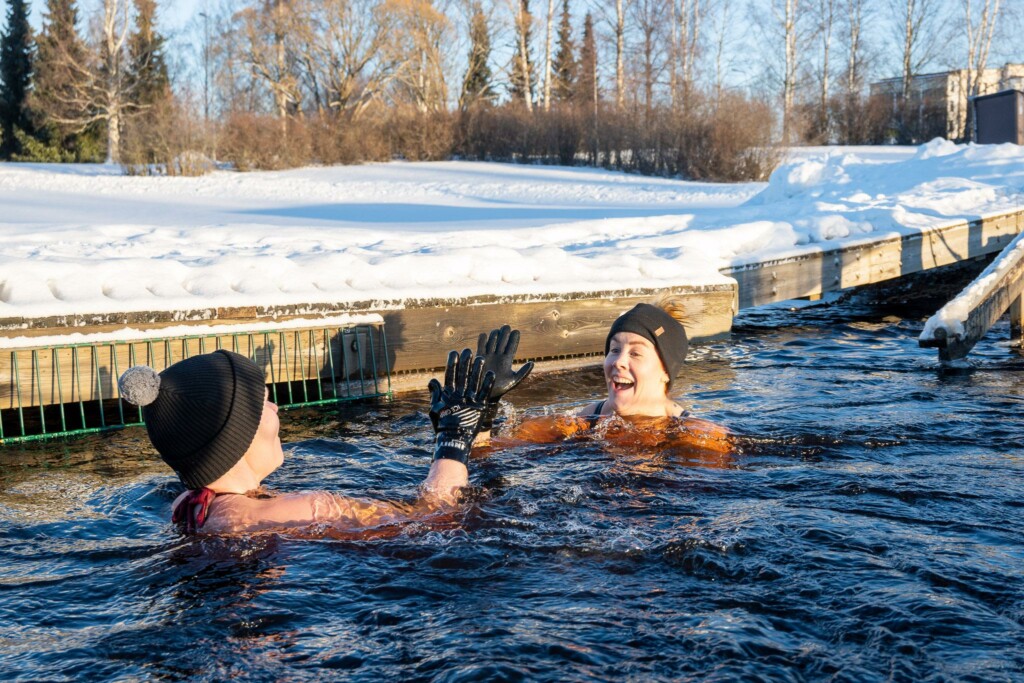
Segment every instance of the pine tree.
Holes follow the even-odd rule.
[[[488,63],[490,56],[490,37],[486,18],[480,2],[474,2],[470,25],[470,38],[471,44],[467,70],[459,102],[460,107],[464,109],[476,103],[493,103],[496,95],[492,83],[492,73]]]
[[[6,160],[19,151],[17,132],[30,133],[31,129],[26,103],[32,76],[32,31],[28,22],[26,0],[8,0],[7,29],[0,40],[0,131],[0,156]]]
[[[92,158],[96,152],[90,147],[96,144],[97,126],[85,127],[63,122],[88,115],[87,105],[80,99],[78,85],[93,78],[92,61],[88,50],[77,32],[78,14],[76,0],[47,0],[47,8],[43,16],[42,29],[36,42],[36,57],[34,65],[33,86],[29,101],[29,108],[44,145],[54,149],[61,159]]]
[[[590,104],[596,107],[598,99],[597,66],[597,54],[592,15],[588,12],[585,18],[583,36],[577,72],[578,76],[572,97],[580,104]]]
[[[578,66],[575,60],[575,46],[573,41],[569,8],[569,0],[563,0],[562,12],[557,37],[558,48],[553,66],[553,92],[555,101],[565,102],[571,99],[577,76],[577,70]]]
[[[134,0],[136,9],[135,30],[129,39],[129,62],[128,66],[129,90],[135,103],[143,108],[168,98],[170,91],[170,80],[164,54],[165,39],[155,29],[156,0]]]
[[[520,0],[515,23],[516,43],[510,80],[510,94],[513,100],[524,102],[531,111],[534,95],[535,77],[530,47],[531,43],[531,32],[532,16],[529,10],[529,0]]]

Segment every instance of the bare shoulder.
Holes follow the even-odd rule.
[[[217,497],[211,506],[210,515],[207,521],[210,530],[224,532],[255,530],[267,528],[304,526],[317,521],[318,503],[325,494],[321,492],[293,493],[272,496],[253,496],[240,494],[222,495]]]
[[[592,416],[598,414],[598,410],[600,409],[602,402],[598,401],[587,404],[581,409],[576,413],[577,416],[586,417]]]

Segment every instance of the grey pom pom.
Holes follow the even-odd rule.
[[[118,381],[118,387],[122,398],[131,403],[138,406],[145,406],[154,402],[159,394],[160,382],[160,377],[152,367],[139,365],[129,368],[120,377]]]

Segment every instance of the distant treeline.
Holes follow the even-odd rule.
[[[157,29],[158,0],[102,0],[95,16],[84,22],[75,0],[46,0],[39,34],[29,26],[27,0],[7,0],[7,26],[0,42],[0,157],[11,160],[115,162],[139,173],[201,173],[215,160],[253,169],[393,159],[477,159],[601,166],[645,173],[720,180],[764,179],[778,162],[777,143],[818,142],[863,143],[893,139],[888,110],[868,100],[858,62],[851,60],[846,81],[798,95],[726,89],[721,76],[721,43],[715,78],[698,78],[700,66],[715,63],[713,38],[703,28],[709,5],[690,0],[549,1],[538,15],[526,0],[300,0],[223,0],[200,15],[191,70],[172,78],[165,39]],[[497,34],[511,55],[496,69],[492,46]],[[573,6],[588,8],[579,22]]]

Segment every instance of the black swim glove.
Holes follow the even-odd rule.
[[[481,419],[480,431],[490,431],[497,413],[501,397],[515,387],[529,375],[535,364],[531,361],[526,363],[513,373],[512,366],[521,335],[518,330],[512,330],[508,324],[491,331],[489,335],[481,333],[478,340],[477,355],[484,358],[484,372],[494,372],[494,384]]]
[[[467,464],[473,442],[480,429],[481,417],[494,384],[494,373],[484,371],[484,359],[479,356],[473,359],[470,349],[466,349],[460,354],[454,351],[449,354],[443,388],[435,378],[428,385],[431,395],[431,418],[435,425],[435,443],[434,460],[441,458],[451,459]]]

